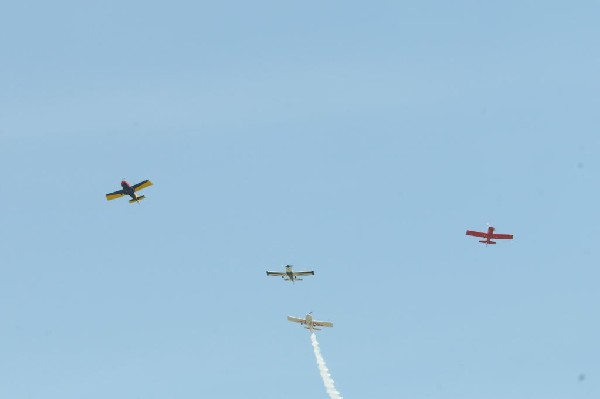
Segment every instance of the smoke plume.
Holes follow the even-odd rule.
[[[319,345],[314,332],[311,335],[311,340],[320,373],[325,387],[328,395],[332,399],[343,399],[339,392],[335,389],[334,382],[331,376],[323,358],[320,352]]]

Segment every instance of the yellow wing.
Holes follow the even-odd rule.
[[[153,183],[149,180],[145,180],[131,187],[137,192],[145,188],[153,185]]]
[[[117,198],[119,198],[125,195],[126,194],[122,191],[124,190],[120,190],[115,192],[107,194],[106,195],[107,200],[113,200]]]

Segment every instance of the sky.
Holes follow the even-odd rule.
[[[598,2],[469,1],[369,2],[329,0],[325,2],[59,1],[0,2],[0,164],[3,179],[0,224],[0,393],[10,399],[326,398],[307,331],[285,320],[287,315],[302,316],[311,311],[317,319],[334,322],[334,328],[317,333],[321,350],[339,391],[345,398],[478,399],[597,398],[600,394],[598,252],[599,97]],[[104,199],[124,178],[133,183],[149,178],[154,182],[141,205]],[[485,230],[487,222],[516,239],[487,247],[464,235],[466,229]],[[316,273],[293,285],[264,274],[288,264]]]

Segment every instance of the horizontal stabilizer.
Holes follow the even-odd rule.
[[[146,197],[144,196],[140,196],[136,198],[138,199],[136,200],[137,199],[133,199],[129,200],[129,203],[132,203],[139,202],[139,201],[144,199]]]

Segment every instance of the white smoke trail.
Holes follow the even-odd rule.
[[[314,332],[311,335],[311,340],[320,373],[325,387],[328,395],[332,399],[343,399],[339,392],[335,388],[333,379],[332,378],[321,354],[319,345]]]

